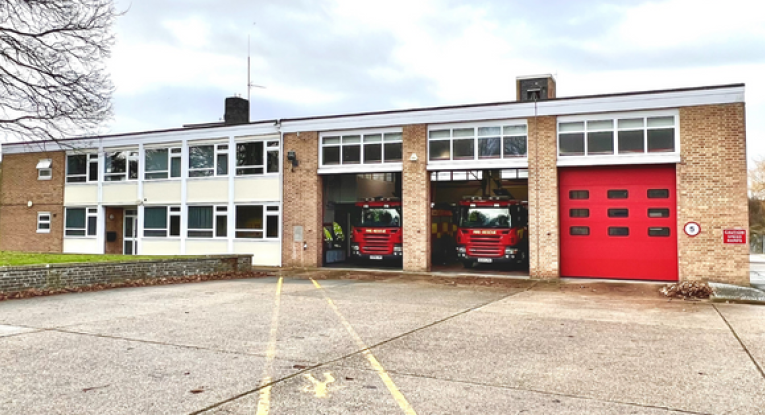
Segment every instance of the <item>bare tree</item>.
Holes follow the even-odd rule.
[[[113,87],[105,68],[105,59],[109,56],[114,40],[110,28],[116,16],[112,0],[0,0],[0,134],[5,133],[7,139],[28,141],[60,138],[91,133],[104,121],[111,117],[111,98]]]

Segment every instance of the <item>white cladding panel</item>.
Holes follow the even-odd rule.
[[[98,239],[94,238],[64,238],[63,243],[63,253],[99,254],[103,254],[103,245],[99,245]]]
[[[280,266],[281,258],[281,246],[278,241],[272,242],[254,242],[234,241],[234,253],[239,254],[253,254],[252,265],[269,266]]]
[[[102,203],[105,205],[127,205],[134,206],[138,204],[138,185],[134,182],[129,183],[115,182],[104,182],[102,189],[102,195],[103,199]]]
[[[207,255],[224,254],[228,253],[228,242],[225,240],[209,240],[187,239],[186,244],[186,255]]]
[[[79,184],[77,185],[65,185],[64,196],[64,206],[94,206],[98,204],[98,184]]]
[[[156,182],[148,181],[144,182],[144,196],[146,203],[155,205],[164,203],[178,205],[181,201],[181,182],[176,180],[172,181],[162,181]]]
[[[141,241],[141,246],[140,255],[181,255],[181,240],[144,238]]]
[[[228,181],[227,177],[222,179],[197,179],[199,180],[189,179],[187,182],[187,199],[188,203],[196,203],[203,202],[220,203],[224,204],[228,202]]]
[[[280,198],[280,181],[278,177],[256,178],[247,178],[237,177],[235,180],[235,189],[234,202],[266,201],[278,201]]]

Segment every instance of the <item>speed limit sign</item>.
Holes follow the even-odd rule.
[[[695,222],[687,222],[684,227],[684,231],[688,236],[693,237],[697,235],[701,232],[701,228],[699,224]]]

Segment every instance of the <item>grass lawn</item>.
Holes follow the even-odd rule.
[[[175,258],[180,256],[142,256],[120,255],[70,254],[44,253],[11,252],[13,251],[0,251],[0,266],[17,266],[41,264],[88,262],[105,262],[130,261],[152,259],[162,259]]]

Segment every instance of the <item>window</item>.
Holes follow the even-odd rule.
[[[51,167],[52,159],[40,159],[36,167],[38,174],[38,180],[51,180],[52,176],[52,171]]]
[[[655,236],[665,237],[670,236],[670,228],[666,227],[650,227],[652,228],[648,228],[648,236],[652,236],[657,237]]]
[[[629,236],[629,228],[627,227],[610,227],[609,226],[608,231],[609,236]]]
[[[558,126],[559,150],[559,155],[564,156],[617,155],[662,152],[675,152],[675,130],[676,121],[674,115],[650,117],[630,117],[567,122],[560,122]]]
[[[202,238],[223,237],[227,236],[227,206],[190,206],[188,209],[188,238]]]
[[[649,189],[647,192],[647,197],[650,198],[669,198],[669,190],[667,189]]]
[[[648,217],[651,218],[668,218],[670,215],[670,210],[667,208],[649,208],[648,211]]]
[[[97,208],[65,208],[65,236],[95,236],[97,232]]]
[[[181,208],[177,207],[144,207],[144,237],[176,237],[180,236],[180,223]]]
[[[611,208],[613,209],[608,209],[608,217],[613,218],[625,218],[629,217],[629,210],[624,208]]]
[[[589,199],[589,191],[585,190],[571,190],[573,191],[569,191],[569,198],[573,200],[580,199]]]
[[[37,233],[50,233],[51,221],[51,216],[50,212],[38,212],[37,217]]]
[[[261,175],[267,173],[279,173],[279,140],[265,141],[243,142],[236,144],[236,175]]]
[[[586,236],[590,234],[590,230],[589,227],[583,226],[573,226],[571,227],[570,228],[570,235],[575,236]]]
[[[381,133],[323,136],[321,141],[322,166],[369,164],[377,164],[395,162],[402,162],[402,133],[397,132]]]
[[[98,182],[98,155],[94,153],[90,154],[77,154],[67,155],[66,176],[66,183],[89,182]]]
[[[104,181],[114,181],[137,180],[138,176],[138,155],[137,151],[117,151],[105,153],[104,164]]]
[[[608,199],[624,199],[628,198],[628,190],[623,190],[619,189],[621,190],[609,190],[607,191],[607,195]]]
[[[577,218],[585,218],[589,217],[589,209],[570,209],[569,213],[572,218],[576,217]]]
[[[495,126],[446,128],[429,131],[429,160],[433,161],[446,160],[481,160],[522,157],[527,157],[527,125],[497,125]]]
[[[153,148],[145,150],[145,179],[149,180],[175,178],[181,177],[181,148],[177,147],[171,148]]]
[[[249,205],[242,205],[236,207],[236,214],[235,221],[236,223],[235,238],[261,239],[274,239],[279,237],[279,206]]]
[[[224,176],[228,174],[228,144],[209,144],[211,145],[189,146],[189,177],[199,177]]]

